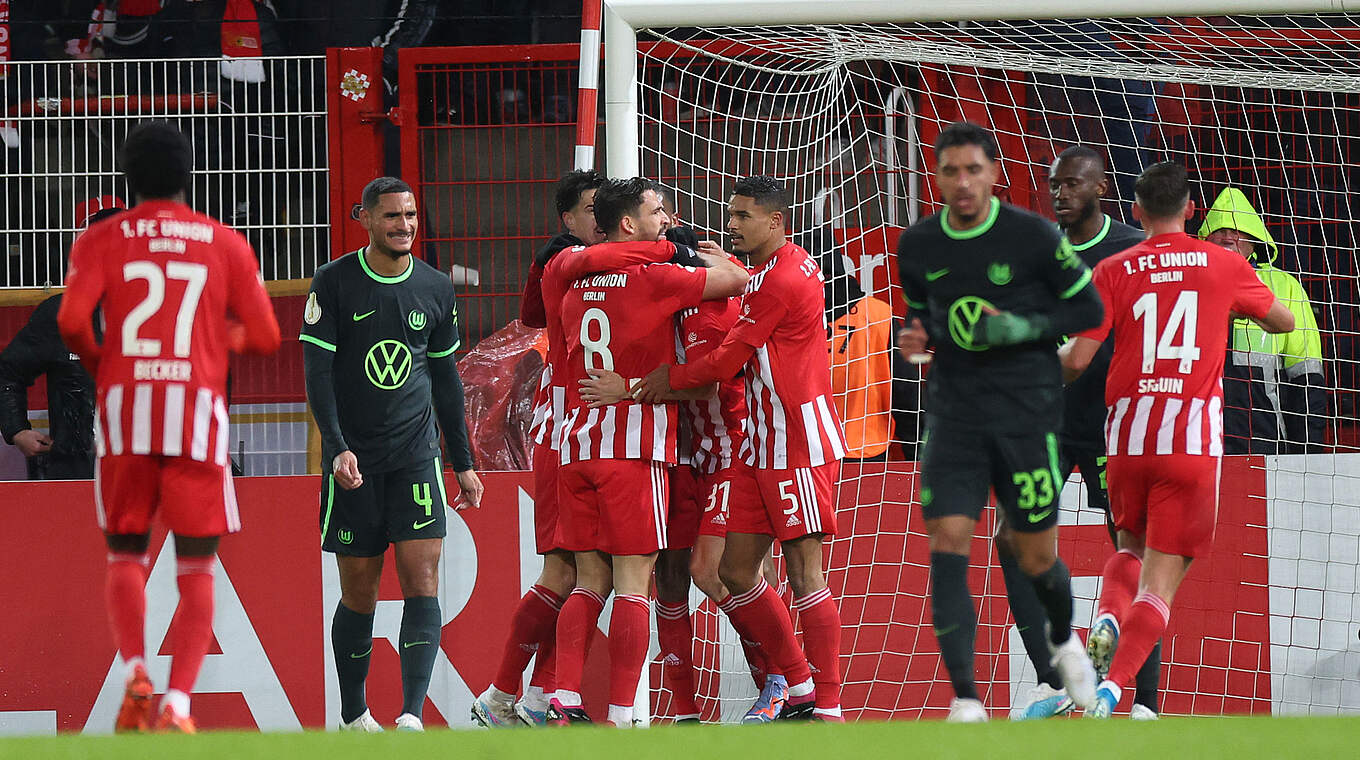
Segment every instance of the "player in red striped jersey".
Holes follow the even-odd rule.
[[[1105,675],[1087,716],[1109,717],[1127,684],[1166,628],[1171,602],[1193,559],[1209,551],[1216,517],[1222,442],[1222,371],[1231,317],[1248,317],[1270,333],[1292,331],[1293,315],[1256,276],[1251,266],[1237,254],[1186,235],[1183,226],[1193,212],[1185,168],[1167,161],[1147,168],[1136,181],[1134,215],[1143,225],[1149,239],[1098,264],[1093,278],[1106,307],[1102,325],[1078,334],[1060,350],[1069,381],[1087,367],[1107,335],[1114,332],[1114,348],[1106,383],[1107,481],[1120,550],[1105,565],[1098,617],[1088,637],[1088,650],[1098,671]]]
[[[189,696],[213,637],[213,570],[220,536],[240,530],[240,517],[230,476],[226,382],[228,351],[267,354],[277,350],[281,336],[251,248],[243,236],[184,204],[193,164],[188,139],[170,124],[154,121],[131,130],[122,148],[121,163],[136,198],[136,208],[96,224],[76,241],[58,321],[63,338],[90,369],[96,380],[95,441],[96,447],[95,502],[110,554],[106,591],[116,642],[128,668],[127,688],[116,726],[119,730],[146,730],[153,691],[144,663],[145,590],[151,520],[156,515],[175,536],[180,599],[171,633],[173,660],[158,727],[193,733]],[[102,346],[97,343],[91,320],[95,308],[101,308],[106,327]]]
[[[574,554],[561,548],[556,541],[558,456],[553,426],[562,416],[565,394],[560,377],[554,380],[554,372],[565,360],[566,347],[560,320],[555,318],[561,300],[559,287],[550,308],[545,304],[542,279],[545,267],[562,252],[605,241],[594,217],[594,196],[605,177],[593,170],[574,170],[561,177],[555,189],[555,208],[565,231],[552,238],[534,256],[521,302],[521,321],[531,327],[548,329],[548,352],[536,397],[530,433],[533,443],[535,544],[544,559],[539,577],[518,603],[511,619],[511,627],[495,677],[471,708],[473,721],[488,728],[511,726],[519,724],[540,725],[545,721],[549,693],[554,689],[556,620],[564,599],[575,585]],[[532,656],[534,660],[533,674],[518,703],[514,699],[521,676]]]
[[[790,687],[784,717],[840,720],[839,614],[822,570],[822,539],[835,533],[833,485],[846,444],[832,401],[820,270],[806,251],[786,240],[787,197],[784,187],[773,178],[758,176],[739,180],[730,199],[728,228],[736,251],[748,254],[754,270],[735,325],[719,348],[695,363],[657,368],[639,386],[634,397],[646,402],[680,389],[731,379],[744,365],[747,408],[746,439],[737,453],[742,462],[732,479],[727,541],[719,574],[732,594],[722,605],[742,637],[758,643],[766,658],[784,673]],[[805,637],[807,658],[798,647],[783,600],[761,577],[761,561],[775,537],[781,542]]]
[[[674,353],[673,313],[706,300],[739,294],[749,278],[744,269],[720,257],[710,257],[707,271],[669,264],[634,265],[577,278],[562,296],[559,317],[567,341],[565,415],[559,426],[558,537],[562,547],[576,552],[577,585],[564,604],[557,625],[557,689],[549,711],[550,721],[561,723],[586,720],[579,691],[586,652],[606,595],[616,593],[610,628],[609,720],[619,726],[631,725],[634,696],[649,640],[648,595],[655,554],[666,546],[667,464],[676,462],[676,410],[674,404],[642,404],[630,400],[592,409],[577,390],[589,369],[607,369],[634,378]],[[661,239],[670,221],[650,180],[608,180],[595,194],[595,215],[611,246],[623,245],[673,251],[674,245]],[[549,283],[564,281],[556,271],[573,265],[572,257],[557,257],[544,272],[545,303],[550,302]]]

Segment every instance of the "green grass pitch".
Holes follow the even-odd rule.
[[[646,730],[622,731],[601,727],[496,731],[438,730],[419,735],[405,734],[362,735],[316,732],[289,734],[214,732],[192,736],[63,736],[0,739],[0,758],[94,758],[144,760],[163,757],[184,760],[201,758],[317,760],[368,760],[422,757],[501,760],[585,760],[706,760],[714,758],[825,760],[924,760],[928,758],[1050,760],[1062,758],[1163,760],[1266,759],[1330,760],[1337,757],[1354,757],[1360,742],[1360,717],[1300,718],[1236,717],[1167,719],[1142,724],[1119,719],[1101,723],[1076,719],[1023,723],[997,721],[984,725],[952,725],[939,722],[871,722],[841,725],[658,727]]]

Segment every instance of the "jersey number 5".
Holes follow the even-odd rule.
[[[1132,309],[1134,319],[1143,321],[1143,355],[1141,370],[1145,375],[1154,372],[1156,359],[1179,359],[1178,372],[1189,375],[1193,362],[1200,358],[1200,349],[1195,344],[1198,304],[1198,292],[1193,290],[1181,291],[1158,338],[1157,333],[1157,292],[1143,293],[1134,303]],[[1180,336],[1180,344],[1173,344],[1178,332]]]
[[[173,353],[176,358],[188,358],[190,354],[193,324],[198,303],[208,278],[208,269],[204,264],[176,261],[167,262],[163,272],[159,265],[149,261],[130,261],[123,266],[124,283],[139,279],[147,282],[147,294],[127,315],[122,324],[122,348],[124,357],[156,357],[161,355],[161,340],[154,338],[141,338],[137,336],[145,322],[159,311],[164,303],[167,278],[185,281],[186,285],[176,316],[174,336]]]
[[[584,312],[580,326],[579,339],[585,353],[584,362],[586,369],[606,370],[613,371],[615,364],[609,345],[611,334],[610,325],[607,313],[598,308],[592,307]]]

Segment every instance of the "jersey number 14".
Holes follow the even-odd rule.
[[[1200,358],[1200,348],[1195,345],[1198,304],[1198,292],[1193,290],[1180,291],[1159,337],[1157,333],[1157,292],[1143,293],[1134,303],[1132,308],[1134,320],[1142,322],[1142,340],[1143,356],[1141,369],[1144,374],[1153,373],[1156,360],[1163,359],[1179,360],[1178,371],[1183,374],[1190,374],[1193,362]],[[1180,342],[1175,344],[1178,332]]]

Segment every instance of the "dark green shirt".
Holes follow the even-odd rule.
[[[1099,297],[1090,283],[1090,271],[1050,221],[995,199],[983,224],[961,232],[948,227],[948,207],[903,231],[898,248],[899,273],[905,297],[913,315],[921,318],[936,350],[928,376],[927,413],[950,423],[1000,432],[1056,432],[1061,426],[1062,402],[1061,368],[1056,353],[1056,334],[1014,346],[993,348],[974,340],[975,329],[988,307],[1025,316],[1043,315],[1054,331],[1083,329],[1099,322]]]
[[[1086,451],[1103,454],[1105,450],[1104,427],[1106,412],[1104,393],[1106,377],[1113,351],[1113,333],[1102,345],[1089,366],[1065,391],[1064,423],[1061,436],[1062,444]],[[1072,248],[1092,270],[1098,262],[1143,241],[1145,237],[1143,230],[1115,221],[1106,214],[1101,231],[1093,239]]]
[[[379,276],[368,267],[361,249],[317,268],[304,310],[300,340],[334,353],[331,379],[341,439],[329,434],[318,413],[323,440],[323,468],[328,472],[334,456],[348,447],[357,458],[361,472],[382,472],[438,456],[439,442],[432,405],[432,387],[428,360],[449,357],[460,345],[454,289],[448,277],[412,255],[406,273],[392,277]]]

